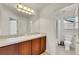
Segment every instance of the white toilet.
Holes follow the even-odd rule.
[[[69,51],[72,43],[71,40],[72,42],[72,35],[65,35],[65,42],[64,40],[65,50],[68,51]]]

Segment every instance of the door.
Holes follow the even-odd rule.
[[[33,39],[32,42],[32,55],[39,55],[40,53],[40,38],[36,38],[38,39]]]
[[[31,55],[31,41],[24,41],[26,42],[19,43],[19,54],[22,55]]]
[[[41,37],[41,48],[40,53],[43,53],[46,49],[46,37]]]

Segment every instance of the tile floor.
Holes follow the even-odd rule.
[[[75,49],[70,49],[70,51],[65,51],[65,47],[63,46],[57,46],[56,55],[75,55]]]
[[[72,49],[69,51],[65,51],[65,50],[64,46],[57,46],[56,55],[75,55],[75,51],[76,50]],[[46,52],[45,52],[40,55],[50,55]]]

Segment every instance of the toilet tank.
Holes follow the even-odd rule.
[[[68,34],[64,36],[65,41],[72,41],[72,39],[73,35],[68,35]]]

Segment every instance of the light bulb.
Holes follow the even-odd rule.
[[[22,8],[25,10],[27,10],[27,7]]]
[[[25,12],[23,9],[22,12]]]
[[[26,10],[31,11],[31,9],[29,8]]]
[[[26,11],[25,13],[30,13]]]
[[[22,8],[24,7],[20,4],[19,3],[18,8]]]
[[[18,11],[20,11],[22,10],[17,8]]]
[[[32,13],[34,13],[34,10],[31,10]]]

